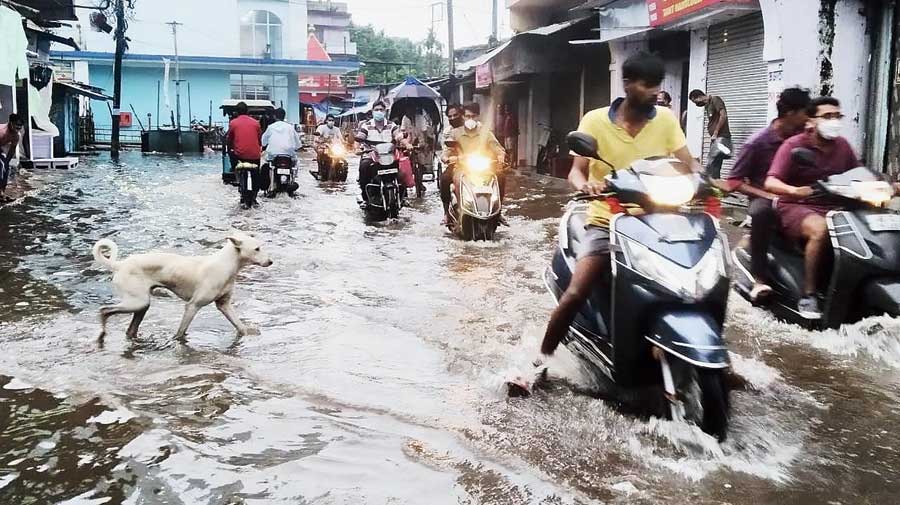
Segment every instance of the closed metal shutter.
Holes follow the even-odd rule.
[[[768,100],[767,65],[763,58],[764,30],[762,15],[757,13],[709,27],[707,79],[707,93],[721,97],[725,103],[734,147],[732,159],[725,161],[722,171],[723,177],[729,172],[743,144],[757,131],[767,126]],[[708,116],[704,121],[704,167],[708,160],[709,140],[707,124]]]

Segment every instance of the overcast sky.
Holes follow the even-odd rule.
[[[447,24],[444,2],[437,0],[341,0],[347,3],[354,23],[362,25],[369,24],[384,30],[387,35],[409,38],[419,42],[425,38],[432,22],[432,3],[439,3],[434,9],[434,18],[444,20],[435,22],[436,30],[446,52]],[[455,44],[457,48],[486,42],[491,32],[491,0],[454,0]],[[500,33],[502,39],[510,35],[505,0],[498,0],[500,11]]]

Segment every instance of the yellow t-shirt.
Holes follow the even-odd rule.
[[[655,107],[655,111],[650,119],[636,137],[630,136],[626,130],[616,125],[614,121],[615,110],[622,102],[621,98],[614,102],[612,106],[593,110],[587,113],[579,124],[578,131],[591,135],[597,139],[600,156],[610,163],[618,170],[627,169],[634,161],[657,156],[668,156],[686,145],[686,140],[679,123],[670,109],[663,107]],[[588,224],[607,228],[612,215],[606,201],[593,201],[588,212]],[[602,181],[611,171],[606,164],[592,159],[589,166],[589,181]]]

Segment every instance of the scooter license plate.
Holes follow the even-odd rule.
[[[894,214],[874,214],[865,216],[869,229],[875,232],[890,231],[900,231],[900,215]]]
[[[277,169],[277,174],[280,175],[289,175],[291,174],[291,170],[287,168],[279,168],[281,169]]]
[[[492,191],[492,187],[488,186],[478,186],[474,188],[474,193],[479,194],[491,194],[493,190]]]
[[[396,174],[400,171],[399,170],[395,168],[396,169],[382,169],[377,171],[377,175],[385,175]]]

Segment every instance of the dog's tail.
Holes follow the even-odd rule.
[[[116,270],[118,263],[118,247],[112,240],[106,239],[101,239],[93,246],[92,251],[94,260],[111,270]],[[108,256],[103,255],[103,250],[108,251]]]

